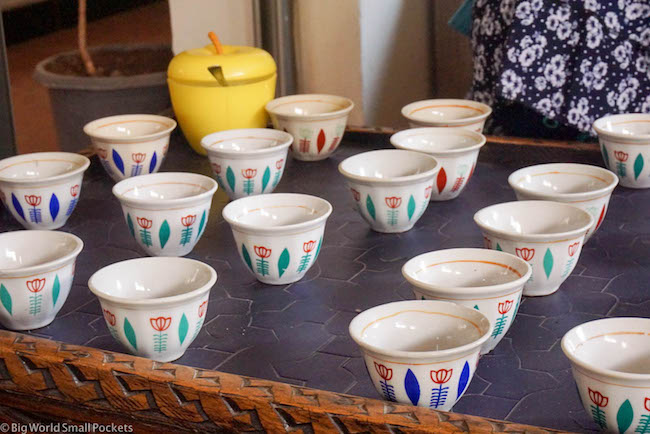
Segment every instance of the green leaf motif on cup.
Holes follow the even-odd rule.
[[[236,183],[235,182],[235,176],[233,171],[231,167],[229,165],[226,172],[226,179],[228,184],[230,188],[233,193],[235,192],[235,187]]]
[[[289,266],[290,259],[290,255],[288,250],[286,247],[282,252],[278,261],[278,265],[279,277],[281,277]]]
[[[604,161],[606,166],[609,168],[610,164],[609,162],[609,158],[607,149],[604,144],[602,146],[601,144],[601,149]]]
[[[182,317],[179,323],[179,330],[178,328],[179,340],[182,345],[188,333],[189,327],[189,323],[185,314],[183,313]]]
[[[9,314],[12,315],[12,300],[11,296],[8,291],[4,285],[0,284],[0,301]]]
[[[242,255],[245,262],[247,264],[251,271],[255,272],[254,271],[250,255],[246,248],[244,244],[242,244]]]
[[[368,213],[372,218],[374,220],[376,219],[375,214],[375,207],[370,195],[367,195],[366,204],[366,206]]]
[[[133,223],[133,222],[129,213],[127,213],[127,224],[130,232],[133,238],[134,237],[135,239],[135,229]]]
[[[196,237],[198,241],[198,239],[202,232],[205,227],[206,219],[206,210],[204,210],[202,215],[197,233]]]
[[[548,247],[543,260],[543,265],[546,276],[549,278],[553,268],[554,263],[554,259],[550,249]]]
[[[644,166],[644,162],[643,157],[641,153],[639,153],[635,160],[634,165],[634,169],[635,181],[639,177],[642,171]]]
[[[262,180],[262,190],[261,192],[263,193],[269,183],[271,174],[269,166],[267,166],[264,172]]]
[[[164,220],[160,228],[159,233],[161,248],[164,248],[168,241],[170,237],[170,228],[169,223],[165,220]]]
[[[629,400],[625,400],[625,401],[619,408],[617,415],[617,422],[618,428],[620,433],[624,433],[631,425],[634,419],[634,415],[633,408]]]
[[[411,195],[409,201],[407,209],[409,220],[411,220],[416,208],[416,203],[414,198],[413,195]]]
[[[125,335],[128,341],[135,350],[137,350],[137,341],[135,332],[131,324],[128,319],[128,318],[125,317],[124,322],[124,327],[123,325]]]
[[[321,249],[323,237],[321,237],[316,251],[314,255],[313,262],[315,262],[318,256]]]
[[[503,251],[499,243],[497,241],[496,250],[499,251]]]
[[[55,306],[59,296],[60,292],[60,282],[58,276],[59,275],[56,275],[54,280],[52,292],[52,296],[53,306]]]

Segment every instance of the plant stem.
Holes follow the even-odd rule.
[[[94,76],[97,74],[96,69],[87,48],[87,33],[86,4],[86,0],[79,0],[78,17],[78,43],[80,55],[84,64],[86,71],[89,76]]]

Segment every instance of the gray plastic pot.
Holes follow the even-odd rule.
[[[69,51],[52,56],[38,63],[34,72],[34,79],[49,89],[51,107],[57,130],[59,145],[62,150],[75,152],[90,146],[90,139],[83,133],[83,126],[90,121],[107,116],[122,114],[157,114],[170,110],[171,104],[166,79],[166,72],[162,72],[126,77],[79,77],[56,74],[46,70],[46,66],[60,57],[77,53],[77,51]],[[105,49],[129,51],[135,49],[165,47],[160,45],[109,45],[100,47],[93,47],[89,52]]]

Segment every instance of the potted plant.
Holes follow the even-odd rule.
[[[92,120],[110,115],[135,113],[156,114],[166,111],[171,107],[166,80],[166,68],[173,55],[169,47],[162,45],[109,45],[88,49],[86,31],[86,0],[78,0],[78,50],[56,54],[38,63],[34,73],[34,78],[48,89],[60,147],[67,151],[77,151],[89,146],[88,139],[83,132],[83,126]]]

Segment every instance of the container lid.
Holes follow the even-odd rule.
[[[178,54],[170,62],[167,73],[170,79],[196,84],[222,86],[240,85],[260,81],[272,76],[276,73],[276,65],[271,55],[267,52],[259,48],[244,46],[223,46],[223,54],[217,54],[214,46],[210,44],[201,48],[191,49]],[[221,71],[214,74],[209,70],[213,67],[220,67]]]

